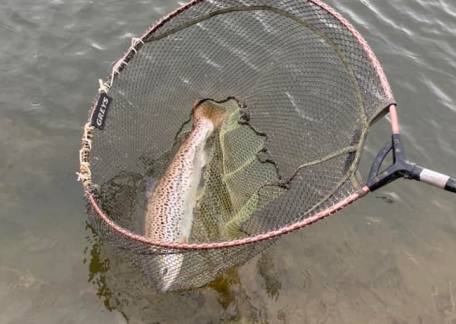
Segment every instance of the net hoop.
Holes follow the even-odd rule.
[[[155,241],[150,240],[143,236],[134,233],[120,226],[110,219],[101,209],[98,205],[95,198],[91,193],[87,193],[88,198],[92,206],[95,210],[98,216],[113,230],[120,235],[132,240],[158,247],[179,250],[203,250],[218,249],[230,247],[234,247],[246,245],[272,239],[310,225],[329,216],[346,207],[369,192],[368,187],[364,187],[361,191],[353,194],[332,207],[289,226],[283,227],[281,229],[241,239],[221,242],[207,243],[192,243],[188,244],[182,243],[171,243]]]
[[[227,241],[208,243],[173,243],[154,241],[125,229],[112,220],[103,212],[91,190],[91,178],[89,161],[91,146],[91,132],[93,128],[87,122],[82,140],[80,155],[80,172],[78,172],[79,180],[83,185],[86,196],[90,205],[104,224],[120,236],[154,247],[170,249],[178,251],[203,250],[212,250],[247,245],[273,239],[283,235],[310,225],[329,216],[346,207],[369,192],[369,188],[366,186],[331,207],[319,212],[300,221],[281,228],[245,238]],[[139,38],[133,38],[131,45],[126,52],[113,66],[112,71],[105,82],[100,82],[99,92],[107,92],[112,85],[116,77],[140,49],[145,44],[145,40],[170,20],[193,6],[208,0],[193,0],[164,17],[154,24]],[[319,7],[338,20],[354,37],[364,51],[380,81],[381,85],[386,97],[392,102],[394,102],[392,90],[381,65],[375,54],[360,33],[341,15],[331,7],[319,0],[306,0]],[[388,108],[393,133],[399,134],[399,127],[396,105],[392,103]],[[89,122],[96,107],[95,102],[90,111]]]

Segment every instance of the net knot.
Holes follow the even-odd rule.
[[[92,147],[92,132],[94,128],[90,123],[86,123],[84,127],[84,131],[82,139],[81,148],[79,152],[79,156],[80,164],[79,172],[76,172],[77,176],[78,176],[77,180],[83,184],[86,187],[91,185],[91,173],[90,164],[89,160]]]
[[[97,80],[99,81],[99,87],[98,92],[101,93],[105,93],[107,94],[109,92],[110,86],[108,83],[103,82],[103,80],[101,79]]]
[[[139,51],[136,48],[137,45],[139,44],[143,45],[145,44],[143,40],[140,38],[134,37],[131,39],[131,43],[130,50],[132,50],[135,54]]]
[[[116,74],[120,74],[122,67],[122,66],[126,66],[129,64],[125,61],[125,57],[116,62],[113,66],[111,76],[110,86],[112,86],[112,83]]]

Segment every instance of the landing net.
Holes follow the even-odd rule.
[[[164,256],[181,255],[183,261],[173,269],[179,273],[166,287],[172,290],[203,286],[227,269],[245,262],[272,244],[278,236],[308,225],[337,211],[363,195],[363,180],[357,171],[361,152],[369,127],[394,101],[389,85],[375,56],[359,33],[343,18],[327,5],[317,0],[198,0],[187,4],[154,25],[140,38],[134,39],[126,54],[114,65],[112,73],[100,87],[100,94],[91,111],[82,141],[80,177],[90,204],[90,223],[113,254],[126,260],[141,271],[146,281],[155,287],[164,288],[160,264]],[[191,235],[186,242],[167,242],[152,240],[144,235],[144,217],[150,189],[164,174],[178,148],[192,129],[192,108],[202,100],[209,100],[228,111],[224,124],[209,139],[210,152],[194,213]]]

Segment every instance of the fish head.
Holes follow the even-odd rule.
[[[228,115],[226,109],[221,105],[211,100],[205,100],[196,104],[193,108],[192,117],[194,126],[198,121],[203,120],[210,120],[215,128],[220,128]]]

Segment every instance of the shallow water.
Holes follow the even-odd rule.
[[[75,174],[82,125],[97,88],[97,79],[106,75],[112,63],[129,44],[130,38],[141,33],[147,25],[179,5],[177,1],[151,0],[132,2],[116,0],[91,1],[35,0],[5,0],[0,5],[0,145],[2,155],[0,162],[0,203],[3,208],[0,217],[0,323],[156,323],[214,323],[221,322],[300,323],[456,323],[456,196],[418,183],[400,181],[370,195],[328,220],[283,238],[268,253],[229,273],[207,288],[193,292],[157,296],[133,287],[134,275],[119,281],[111,265],[100,257],[92,234],[85,227],[84,201]],[[332,0],[328,2],[352,22],[365,37],[382,62],[398,101],[404,140],[410,159],[437,170],[455,174],[456,148],[456,92],[456,5],[453,0],[427,1]],[[366,157],[366,161],[387,141],[388,131],[385,124],[379,124],[370,135]]]

